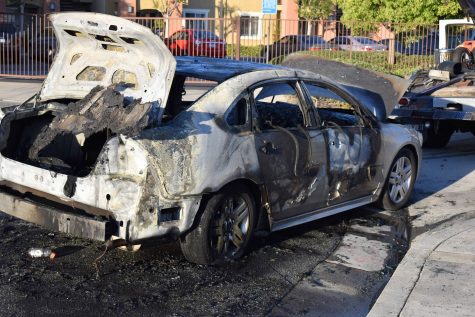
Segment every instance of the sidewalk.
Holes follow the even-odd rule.
[[[41,86],[42,81],[36,80],[25,80],[4,78],[0,78],[0,105],[12,105],[16,104],[21,103],[38,92]]]
[[[475,210],[474,206],[475,178],[475,153],[475,142],[472,135],[464,140],[452,142],[447,149],[425,152],[423,171],[415,193],[419,200],[407,210],[413,225],[413,236],[417,235],[412,241],[408,251],[369,313],[369,317],[393,316],[475,316]]]
[[[410,249],[373,307],[368,316],[473,316],[475,307],[475,219],[464,222],[459,222],[445,229],[428,232],[416,238]]]

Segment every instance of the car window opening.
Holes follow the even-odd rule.
[[[175,118],[180,113],[186,110],[194,104],[199,99],[209,91],[216,85],[216,82],[207,81],[205,82],[199,79],[190,77],[176,73],[172,83],[167,103],[165,107],[164,114],[162,118],[162,122],[167,122]]]

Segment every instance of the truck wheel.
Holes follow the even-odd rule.
[[[429,128],[429,129],[425,138],[424,137],[423,147],[430,148],[442,148],[446,146],[450,140],[452,134],[453,134],[454,130],[447,125],[443,124],[445,125],[440,124],[438,129],[436,133],[434,127]]]
[[[452,61],[461,63],[463,65],[472,65],[474,62],[474,58],[472,54],[466,48],[462,47],[459,47],[454,50]]]
[[[413,153],[408,149],[402,149],[396,156],[391,165],[387,179],[384,187],[378,202],[379,207],[385,210],[398,210],[402,208],[407,204],[413,189],[417,172],[417,164]]]
[[[205,203],[198,225],[181,239],[180,243],[183,254],[188,261],[204,265],[221,264],[227,261],[238,259],[243,255],[252,236],[256,217],[256,209],[254,200],[252,194],[243,186],[235,185],[226,188],[215,194]]]

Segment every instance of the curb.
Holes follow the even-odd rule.
[[[437,249],[443,243],[461,233],[475,228],[475,219],[471,219],[460,223],[456,223],[444,228],[423,233],[414,240],[405,256],[397,268],[392,277],[375,303],[369,313],[367,317],[386,316],[399,316],[418,281],[423,268],[431,253]]]

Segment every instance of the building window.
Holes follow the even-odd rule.
[[[240,21],[240,33],[241,37],[259,37],[260,35],[260,30],[261,20],[259,15],[245,14],[241,14]]]
[[[207,30],[208,26],[208,21],[204,20],[200,20],[203,19],[208,18],[208,10],[190,9],[185,9],[187,10],[183,10],[183,17],[185,18],[184,25],[186,29],[203,30]]]
[[[133,6],[129,6],[128,5],[127,10],[129,14],[133,14],[134,12],[134,7]]]

